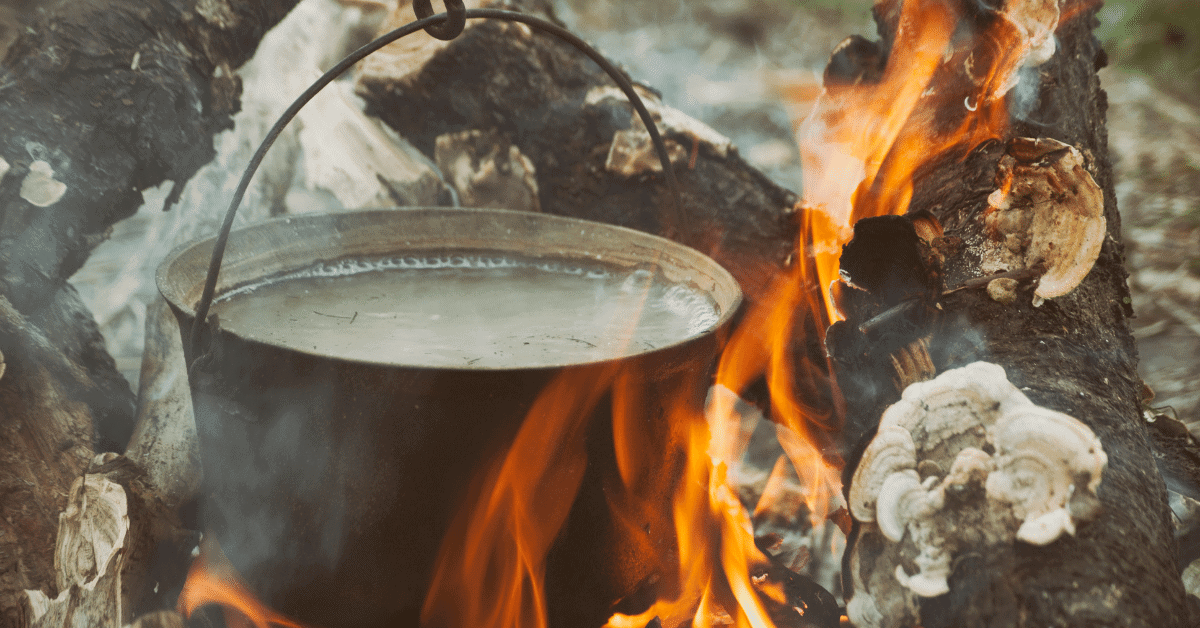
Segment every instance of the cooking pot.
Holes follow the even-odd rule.
[[[213,247],[212,239],[180,246],[158,268],[157,285],[178,319],[184,342],[204,474],[201,505],[203,522],[257,596],[270,606],[305,623],[327,627],[416,625],[441,541],[481,468],[505,452],[535,399],[550,380],[566,370],[597,377],[616,361],[641,374],[648,421],[666,421],[663,403],[680,398],[700,412],[716,355],[742,299],[736,280],[713,260],[678,243],[630,229],[557,216],[497,210],[441,208],[404,208],[283,217],[231,232],[216,295],[321,264],[469,251],[561,262],[602,263],[619,269],[650,268],[670,280],[694,287],[710,297],[718,315],[714,324],[679,341],[650,350],[631,347],[617,358],[529,367],[433,367],[338,357],[228,330],[211,318],[195,344],[189,338]],[[614,522],[605,493],[618,478],[612,447],[610,399],[605,397],[593,409],[587,440],[588,464],[579,493],[561,498],[574,500],[569,518],[548,556],[547,601],[552,626],[600,626],[614,603],[651,577],[657,559],[630,545],[627,522]],[[668,428],[645,426],[667,460],[674,447]],[[671,528],[657,524],[645,533],[663,548],[674,546]],[[669,521],[670,498],[662,496],[663,519]]]

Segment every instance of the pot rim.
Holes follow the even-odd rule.
[[[602,233],[612,239],[623,238],[645,250],[654,250],[675,260],[693,262],[696,271],[711,279],[714,285],[700,288],[713,299],[720,311],[717,320],[706,330],[654,348],[628,352],[616,357],[557,364],[518,366],[432,366],[381,360],[364,360],[333,356],[317,351],[283,345],[260,337],[222,330],[244,340],[333,362],[393,368],[454,372],[521,371],[555,370],[574,367],[597,366],[668,352],[676,348],[726,331],[740,309],[744,298],[740,285],[728,270],[702,252],[667,238],[630,228],[578,218],[506,209],[419,206],[415,207],[369,208],[281,216],[240,227],[232,231],[214,301],[229,291],[245,284],[304,267],[300,265],[260,274],[253,278],[228,281],[230,263],[242,262],[263,251],[248,253],[242,245],[251,236],[277,231],[283,225],[325,222],[331,228],[345,221],[395,218],[403,213],[410,216],[443,214],[460,218],[470,215],[515,224],[531,221],[561,228],[573,226],[581,228],[581,236],[589,231]],[[216,235],[198,240],[191,240],[173,248],[160,263],[155,274],[159,294],[189,321],[193,320]],[[554,249],[560,259],[596,262],[595,255],[584,250]],[[185,257],[196,258],[204,262],[192,281],[176,277],[196,267],[176,268],[185,263]],[[333,259],[373,256],[366,253],[349,252],[340,258],[313,257],[306,264],[312,265]],[[505,241],[494,241],[492,251],[537,257],[529,252],[497,246]],[[463,244],[458,250],[485,250],[489,248]],[[661,267],[661,258],[640,260]]]

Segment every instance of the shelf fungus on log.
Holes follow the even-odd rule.
[[[1001,15],[1019,31],[1026,45],[1023,51],[1024,58],[1022,62],[1022,67],[1037,67],[1050,60],[1057,48],[1054,32],[1060,21],[1061,13],[1060,0],[1027,0],[1023,2],[1010,2]],[[1015,71],[1002,86],[1001,96],[1016,85],[1020,77]]]
[[[1035,293],[1035,301],[1067,295],[1083,280],[1098,258],[1106,233],[1102,190],[1085,168],[1083,155],[1077,148],[1053,139],[1013,138],[999,164],[996,177],[997,189],[988,198],[988,208],[984,215],[986,230],[985,239],[980,246],[981,270],[987,274],[1036,267],[1042,271]]]
[[[858,627],[905,625],[904,618],[918,618],[920,599],[948,594],[954,558],[1020,542],[1045,546],[1100,514],[1096,490],[1108,461],[1100,441],[1086,425],[1071,416],[1036,405],[1008,381],[1003,367],[985,362],[976,362],[907,387],[900,400],[883,413],[878,432],[865,451],[850,485],[849,504],[852,515],[862,524],[848,564],[854,592],[848,604],[849,619]]]
[[[47,161],[37,160],[32,163],[20,189],[21,198],[38,207],[48,207],[59,201],[67,190],[67,185],[54,178],[55,173],[52,167]]]

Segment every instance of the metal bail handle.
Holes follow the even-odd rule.
[[[440,40],[449,41],[459,36],[465,28],[466,10],[462,0],[444,0],[447,16],[446,20],[440,24],[427,26],[424,29],[429,35]],[[418,19],[430,18],[434,15],[430,0],[413,0],[412,4],[415,14]]]
[[[525,24],[534,29],[553,36],[579,50],[595,62],[619,86],[644,124],[662,166],[669,190],[668,213],[665,229],[667,236],[687,236],[689,232],[683,212],[682,195],[665,145],[656,123],[628,78],[613,64],[586,42],[564,28],[546,20],[518,12],[495,9],[465,9],[461,0],[445,0],[446,13],[433,15],[430,0],[413,0],[414,9],[419,19],[381,36],[348,55],[319,78],[295,99],[270,129],[248,164],[230,203],[215,241],[205,282],[188,339],[193,358],[190,367],[204,368],[201,340],[213,300],[223,258],[236,213],[252,178],[270,148],[286,126],[316,94],[360,60],[389,44],[407,35],[424,30],[434,37],[445,40],[453,39],[463,32],[466,19],[492,19]]]

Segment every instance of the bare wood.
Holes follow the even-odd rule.
[[[52,599],[39,590],[28,591],[31,628],[111,628],[120,627],[122,611],[121,575],[130,523],[125,490],[118,484],[99,474],[86,474],[73,482],[67,508],[60,517],[54,557],[58,596]]]
[[[73,481],[66,508],[59,516],[54,552],[54,573],[57,596],[52,597],[40,588],[25,590],[25,609],[29,628],[117,628],[136,616],[170,605],[167,595],[181,586],[190,554],[196,543],[194,533],[184,530],[174,512],[157,499],[142,469],[125,457],[111,452],[96,457],[83,475]]]
[[[63,357],[43,335],[0,296],[0,338],[5,339],[6,372],[0,380],[0,486],[0,614],[0,625],[8,627],[25,626],[19,618],[24,589],[46,588],[54,582],[53,551],[59,513],[66,505],[68,490],[91,459],[92,417],[85,404],[72,398],[72,391],[78,389],[80,370]]]
[[[194,496],[200,485],[199,448],[182,342],[177,322],[165,301],[160,298],[147,309],[146,338],[141,371],[136,426],[125,456],[146,470],[148,482],[166,506],[172,509]]]

